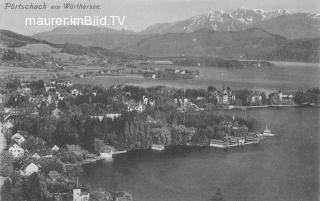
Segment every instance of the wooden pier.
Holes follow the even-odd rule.
[[[260,141],[259,137],[249,136],[244,137],[240,137],[226,136],[224,139],[224,140],[211,139],[210,142],[210,147],[223,148],[239,147],[242,146],[253,144],[259,144],[260,142]]]

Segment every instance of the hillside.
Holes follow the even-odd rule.
[[[290,39],[307,38],[320,38],[320,16],[315,14],[297,13],[298,14],[286,15],[281,16],[274,18],[257,23],[250,25],[253,27],[261,28],[269,32],[284,36],[285,37]]]
[[[19,47],[23,46],[27,44],[39,43],[42,42],[38,40],[31,37],[29,37],[19,34],[6,30],[1,30],[0,28],[0,45],[3,47],[10,47],[14,48],[15,47]]]
[[[37,37],[39,35],[46,35],[65,34],[77,35],[96,34],[132,34],[135,32],[128,30],[118,30],[105,27],[91,26],[59,26],[61,27],[57,27],[50,31],[38,33],[38,34],[33,35],[33,37]]]
[[[144,57],[122,52],[117,52],[107,49],[101,47],[85,46],[70,43],[58,44],[53,43],[42,40],[38,40],[31,37],[24,36],[7,30],[0,30],[0,51],[7,48],[15,48],[18,53],[36,55],[48,54],[54,58],[59,59],[79,58],[79,56],[87,56],[83,58],[107,58],[111,61],[115,61],[137,59],[145,58]]]
[[[155,36],[143,40],[133,46],[126,48],[127,51],[132,53],[150,56],[159,56],[163,57],[168,56],[192,56],[215,57],[220,57],[238,59],[279,59],[287,61],[303,61],[314,62],[319,60],[318,55],[319,46],[317,46],[317,43],[311,46],[314,41],[307,40],[289,40],[281,36],[273,34],[258,28],[251,28],[251,29],[240,31],[212,31],[208,29],[202,29],[198,31],[190,33],[173,33]],[[299,52],[300,55],[295,55]]]
[[[150,36],[135,34],[117,34],[113,33],[101,34],[97,33],[99,34],[81,34],[77,35],[65,34],[54,34],[42,35],[40,34],[35,36],[35,38],[57,44],[70,43],[77,44],[85,46],[97,46],[105,48],[114,50],[118,50],[120,48],[133,45],[145,38],[149,37]]]
[[[117,50],[117,49],[135,44],[142,39],[150,36],[151,35],[138,34],[132,31],[124,30],[117,30],[109,28],[96,27],[90,26],[69,26],[65,27],[57,27],[52,30],[47,32],[43,32],[36,34],[31,37],[41,40],[45,40],[52,43],[59,44],[68,43],[79,44],[85,46],[97,46],[109,49]]]

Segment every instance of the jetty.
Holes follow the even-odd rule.
[[[239,147],[248,145],[253,144],[259,144],[260,142],[260,138],[255,136],[238,137],[230,136],[226,135],[223,140],[213,139],[210,140],[210,147],[223,148]]]
[[[151,147],[152,150],[159,151],[164,151],[165,150],[165,146],[161,144],[152,144]]]

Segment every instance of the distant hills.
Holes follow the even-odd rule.
[[[36,34],[32,37],[42,36],[46,36],[44,35],[50,36],[48,35],[65,34],[79,35],[96,34],[131,34],[135,33],[135,32],[128,30],[117,30],[109,28],[104,27],[90,26],[63,26],[55,28],[53,30],[46,32],[42,32],[38,34]]]
[[[50,31],[46,32],[39,33],[32,36],[37,39],[44,40],[54,43],[58,44],[67,43],[71,43],[78,44],[86,46],[98,46],[110,49],[116,50],[122,47],[128,46],[136,43],[146,37],[142,34],[136,34],[135,32],[128,30],[117,30],[109,28],[90,26],[68,26],[64,27],[57,27]]]
[[[311,38],[320,38],[320,14],[314,14],[298,13],[296,14],[288,15],[284,15],[257,23],[250,26],[253,27],[261,28],[269,32],[277,34],[285,37],[290,39]]]
[[[295,61],[319,62],[319,44],[320,39],[291,40],[275,34],[270,33],[262,29],[256,28],[251,28],[251,29],[239,31],[213,31],[209,29],[201,29],[197,31],[189,33],[172,33],[154,36],[143,40],[133,46],[122,49],[123,52],[126,48],[127,52],[149,56],[191,56],[214,57],[220,57],[236,59],[251,59],[272,60]]]
[[[35,39],[31,37],[26,36],[19,34],[6,30],[0,30],[0,47],[18,47],[23,46],[29,43],[31,44],[34,43],[40,43],[40,40]]]
[[[56,44],[69,43],[79,44],[85,46],[98,46],[114,50],[117,50],[123,47],[132,45],[149,36],[150,35],[138,34],[128,31],[119,31],[111,29],[99,29],[96,27],[89,26],[85,27],[78,26],[76,27],[70,26],[66,27],[60,27],[56,28],[51,31],[37,34],[33,35],[32,37],[42,40],[45,40]]]
[[[197,31],[189,33],[170,33],[159,35],[150,35],[126,46],[117,48],[117,50],[111,50],[106,48],[94,46],[86,46],[70,43],[58,44],[36,39],[5,30],[0,30],[0,46],[11,47],[21,47],[30,44],[45,44],[56,49],[56,51],[73,55],[86,55],[92,57],[108,57],[116,60],[145,59],[149,57],[200,57],[221,58],[243,60],[249,59],[256,60],[274,60],[289,61],[312,62],[319,62],[320,43],[320,39],[298,39],[292,40],[276,34],[271,33],[259,28],[251,28],[246,30],[234,31],[214,31],[204,28]],[[34,45],[32,49],[36,52],[42,51],[36,49]]]
[[[68,43],[60,44],[51,43],[44,40],[40,40],[30,37],[15,33],[11,31],[5,30],[0,30],[0,48],[4,49],[5,48],[27,49],[29,54],[40,54],[43,52],[52,54],[56,54],[58,53],[78,56],[83,55],[94,57],[100,57],[109,58],[113,60],[121,60],[140,59],[144,58],[144,57],[121,52],[117,52],[101,47],[88,46],[84,46],[77,44]]]

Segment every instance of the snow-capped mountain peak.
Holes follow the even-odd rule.
[[[223,11],[211,11],[206,14],[200,15],[195,16],[188,19],[185,26],[184,25],[184,30],[187,32],[191,32],[198,29],[203,28],[210,28],[214,30],[215,30],[220,27],[225,25],[226,24],[230,24],[230,23],[232,20],[232,18],[230,14],[226,13]]]
[[[282,9],[278,9],[270,11],[266,11],[259,9],[252,9],[241,7],[230,13],[227,13],[223,11],[219,11],[215,10],[211,11],[206,14],[194,16],[186,20],[183,30],[187,32],[192,32],[201,28],[209,28],[213,30],[229,30],[238,29],[264,20],[269,19],[283,15],[290,14],[293,12],[286,10]]]
[[[320,20],[320,13],[312,13],[307,16],[310,17],[312,19]]]
[[[232,12],[227,12],[214,10],[204,14],[195,16],[181,21],[169,23],[164,23],[148,27],[143,33],[188,33],[204,29],[215,31],[233,31],[242,30],[254,27],[265,29],[270,32],[279,34],[289,38],[295,38],[298,34],[293,33],[293,31],[287,31],[290,29],[280,30],[284,27],[295,25],[291,27],[301,27],[301,30],[296,30],[300,33],[299,37],[318,37],[320,18],[319,14],[296,12],[284,9],[265,10],[240,7]]]
[[[278,9],[270,11],[266,11],[261,9],[251,9],[240,7],[231,13],[231,15],[234,19],[239,21],[245,24],[251,24],[265,20],[277,17],[282,15],[286,15],[294,13],[293,12],[288,10],[282,9]]]

